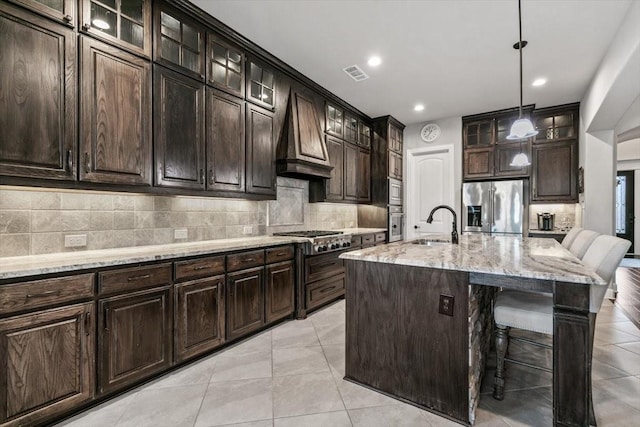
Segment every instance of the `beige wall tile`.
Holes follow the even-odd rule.
[[[125,230],[113,230],[113,248],[124,247],[136,246],[135,230],[131,229]]]
[[[114,229],[117,230],[130,229],[134,229],[135,223],[135,215],[133,211],[116,211],[112,214],[114,215],[113,221]]]
[[[62,227],[61,220],[61,211],[54,210],[36,211],[35,210],[31,212],[31,232],[39,232],[60,231]]]
[[[119,211],[133,211],[135,208],[135,204],[136,196],[128,195],[116,195],[113,200],[114,210]]]
[[[84,231],[90,229],[90,223],[91,211],[61,211],[61,223],[62,231]]]
[[[135,196],[134,205],[134,209],[137,211],[153,211],[154,209],[153,196],[141,195]]]
[[[166,244],[174,242],[174,234],[172,228],[155,228],[153,231],[153,244]]]
[[[203,233],[203,240],[211,240],[222,239],[232,237],[227,235],[227,228],[223,226],[216,226],[212,227],[202,227]]]
[[[153,215],[153,221],[154,227],[159,228],[166,228],[171,227],[171,219],[170,212],[165,211],[161,211],[161,212],[156,211]]]
[[[149,245],[153,244],[153,229],[136,229],[134,233],[135,241],[135,246]]]
[[[29,255],[31,252],[31,235],[27,233],[23,234],[0,234],[0,257],[8,257]]]
[[[114,215],[113,211],[91,211],[90,218],[90,226],[91,230],[101,231],[102,230],[113,230],[114,226]]]
[[[108,210],[110,211],[114,209],[113,195],[103,194],[87,194],[89,207],[92,210],[104,211]]]
[[[153,212],[143,211],[135,211],[134,214],[134,225],[136,229],[149,229],[154,227],[154,219]]]
[[[89,231],[87,238],[87,250],[106,249],[113,247],[113,230],[106,230],[104,231]]]
[[[26,210],[22,211],[15,210],[17,211],[10,210],[4,211],[0,210],[0,233],[30,233],[31,223],[30,211]]]
[[[2,189],[0,191],[0,209],[9,209],[14,210],[27,209],[31,209],[31,197],[30,192],[26,191]]]
[[[31,196],[31,203],[32,209],[37,210],[56,210],[61,208],[62,194],[57,192],[43,191],[45,192],[30,192]]]
[[[61,208],[64,210],[85,210],[90,209],[89,199],[86,194],[74,193],[61,193]]]
[[[61,252],[63,247],[63,233],[59,232],[53,232],[49,233],[33,233],[31,236],[31,254],[43,254]]]
[[[169,197],[161,196],[156,196],[153,198],[153,202],[154,210],[157,211],[168,211],[172,210],[173,198]]]

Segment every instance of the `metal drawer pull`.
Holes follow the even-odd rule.
[[[255,261],[255,258],[247,258],[246,257],[245,262],[251,262]]]
[[[29,298],[37,298],[50,296],[54,295],[58,295],[60,294],[60,290],[51,290],[49,291],[45,291],[41,293],[33,294],[27,294],[26,297]]]
[[[197,266],[193,268],[194,271],[201,270],[209,268],[209,266],[205,266],[207,265],[203,266]]]
[[[128,278],[127,281],[128,281],[140,280],[149,278],[152,276],[149,274],[145,274],[147,275],[133,276]]]
[[[85,313],[85,319],[84,323],[85,331],[85,335],[88,336],[90,335],[90,312],[86,312],[88,313]]]
[[[283,256],[287,255],[287,252],[280,252],[275,255],[277,256]]]
[[[320,291],[320,294],[325,293],[336,288],[335,284],[334,286],[329,287],[324,289]]]

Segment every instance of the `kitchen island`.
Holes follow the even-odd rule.
[[[465,424],[473,424],[482,375],[491,337],[493,297],[498,287],[554,293],[553,413],[555,425],[588,425],[592,410],[590,391],[591,342],[595,318],[589,314],[590,284],[604,285],[603,280],[554,240],[504,236],[462,235],[458,245],[437,242],[423,245],[401,242],[342,254],[347,270],[346,313],[346,379],[382,392]]]

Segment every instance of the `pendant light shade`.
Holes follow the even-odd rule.
[[[535,130],[532,123],[529,119],[524,118],[520,118],[514,122],[511,127],[510,134],[506,138],[509,140],[527,139],[538,134],[538,131]]]
[[[506,138],[509,140],[521,140],[529,138],[538,134],[530,120],[522,117],[523,93],[523,48],[527,45],[527,41],[523,42],[522,37],[521,1],[522,0],[518,0],[519,30],[519,42],[513,46],[519,50],[520,101],[519,112],[519,118],[513,123],[509,134]],[[522,142],[520,145],[521,151],[513,159],[510,166],[517,167],[525,167],[531,164],[527,155],[527,154],[522,151]]]

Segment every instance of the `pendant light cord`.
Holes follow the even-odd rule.
[[[522,41],[522,31],[521,8],[521,0],[518,0],[519,29],[519,50],[520,72],[520,99],[519,114],[519,118],[522,118],[523,92],[523,56],[522,52],[523,48]]]

